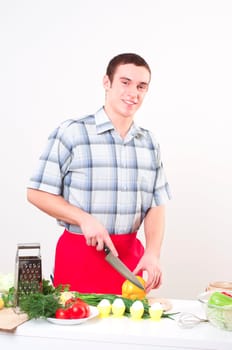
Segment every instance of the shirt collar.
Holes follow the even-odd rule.
[[[98,134],[105,133],[103,132],[109,131],[113,129],[114,129],[114,127],[112,123],[105,112],[104,108],[102,106],[102,108],[98,110],[95,114],[96,129]]]
[[[103,107],[99,109],[95,114],[96,129],[98,134],[99,134],[103,133],[107,131],[114,130],[114,126],[107,115]],[[133,123],[128,133],[131,137],[138,137],[142,135],[144,135],[145,129],[142,128],[138,126],[133,122]]]

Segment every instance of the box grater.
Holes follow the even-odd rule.
[[[17,305],[21,296],[26,295],[40,291],[42,287],[42,263],[40,249],[40,243],[25,243],[23,244],[18,244],[17,247],[16,257],[15,272],[15,279],[16,301]]]

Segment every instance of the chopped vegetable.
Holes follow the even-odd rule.
[[[55,313],[55,318],[62,319],[67,319],[69,318],[67,312],[68,311],[63,308],[58,308]]]
[[[122,285],[122,296],[129,299],[134,300],[141,300],[145,298],[146,296],[146,292],[128,280],[125,280],[123,284]],[[145,288],[145,280],[140,276],[136,276],[139,281]]]
[[[232,305],[232,297],[229,296],[224,293],[220,292],[214,292],[210,297],[208,303],[210,305],[215,305],[219,306]]]
[[[68,318],[72,319],[76,319],[85,318],[89,317],[90,313],[90,309],[88,304],[83,301],[79,300],[74,301],[74,303],[69,304],[68,308],[66,310]]]
[[[228,296],[232,298],[232,294],[228,293],[229,292],[222,291],[221,293]]]
[[[211,295],[207,304],[207,317],[212,324],[222,329],[224,329],[232,331],[232,296],[228,295],[228,293],[226,292],[219,292],[217,291],[212,294]]]
[[[216,305],[208,304],[206,309],[207,317],[212,324],[219,328],[227,330],[232,331],[232,304],[228,305],[220,306]]]

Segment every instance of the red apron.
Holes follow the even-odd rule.
[[[57,242],[55,259],[54,276],[54,286],[58,286],[60,284],[70,284],[70,290],[85,293],[121,294],[121,288],[122,284],[126,279],[114,269],[109,263],[105,261],[105,253],[102,251],[97,251],[95,247],[87,246],[85,238],[82,234],[75,234],[65,230]],[[137,265],[144,252],[144,248],[140,241],[136,236],[136,233],[126,234],[112,235],[110,236],[118,252],[120,258],[128,267],[132,272]]]

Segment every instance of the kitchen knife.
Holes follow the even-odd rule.
[[[136,285],[139,288],[143,290],[144,290],[144,287],[137,278],[131,271],[118,257],[114,256],[110,249],[105,245],[104,248],[104,250],[106,254],[105,260],[116,270],[123,276],[132,283]]]

